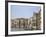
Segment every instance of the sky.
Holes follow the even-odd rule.
[[[20,18],[23,17],[28,17],[26,18],[31,17],[32,17],[34,12],[36,12],[36,13],[40,10],[40,6],[28,6],[16,5],[11,5],[11,18],[15,18],[16,17]]]

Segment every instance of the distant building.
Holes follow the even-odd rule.
[[[15,23],[16,24],[14,19],[11,19],[11,28],[15,28],[16,27]]]
[[[20,18],[19,20],[20,20],[19,24],[20,22],[19,26],[20,25],[19,27],[22,28],[24,28],[24,24],[25,26],[24,22],[24,18]]]
[[[32,26],[31,22],[32,22],[30,17],[28,20],[28,27],[30,30]]]
[[[37,17],[36,23],[37,22],[36,24],[38,25],[36,26],[39,31],[41,28],[40,29],[41,25],[41,10],[40,10],[36,17]]]
[[[41,21],[41,11],[37,12],[39,13],[34,13],[32,19],[32,29],[35,30],[40,30],[41,28],[40,29]]]
[[[34,12],[32,19],[32,29],[35,30],[36,30],[36,14]]]
[[[25,19],[24,21],[25,23],[24,29],[25,27],[25,29],[28,28],[28,19]]]

